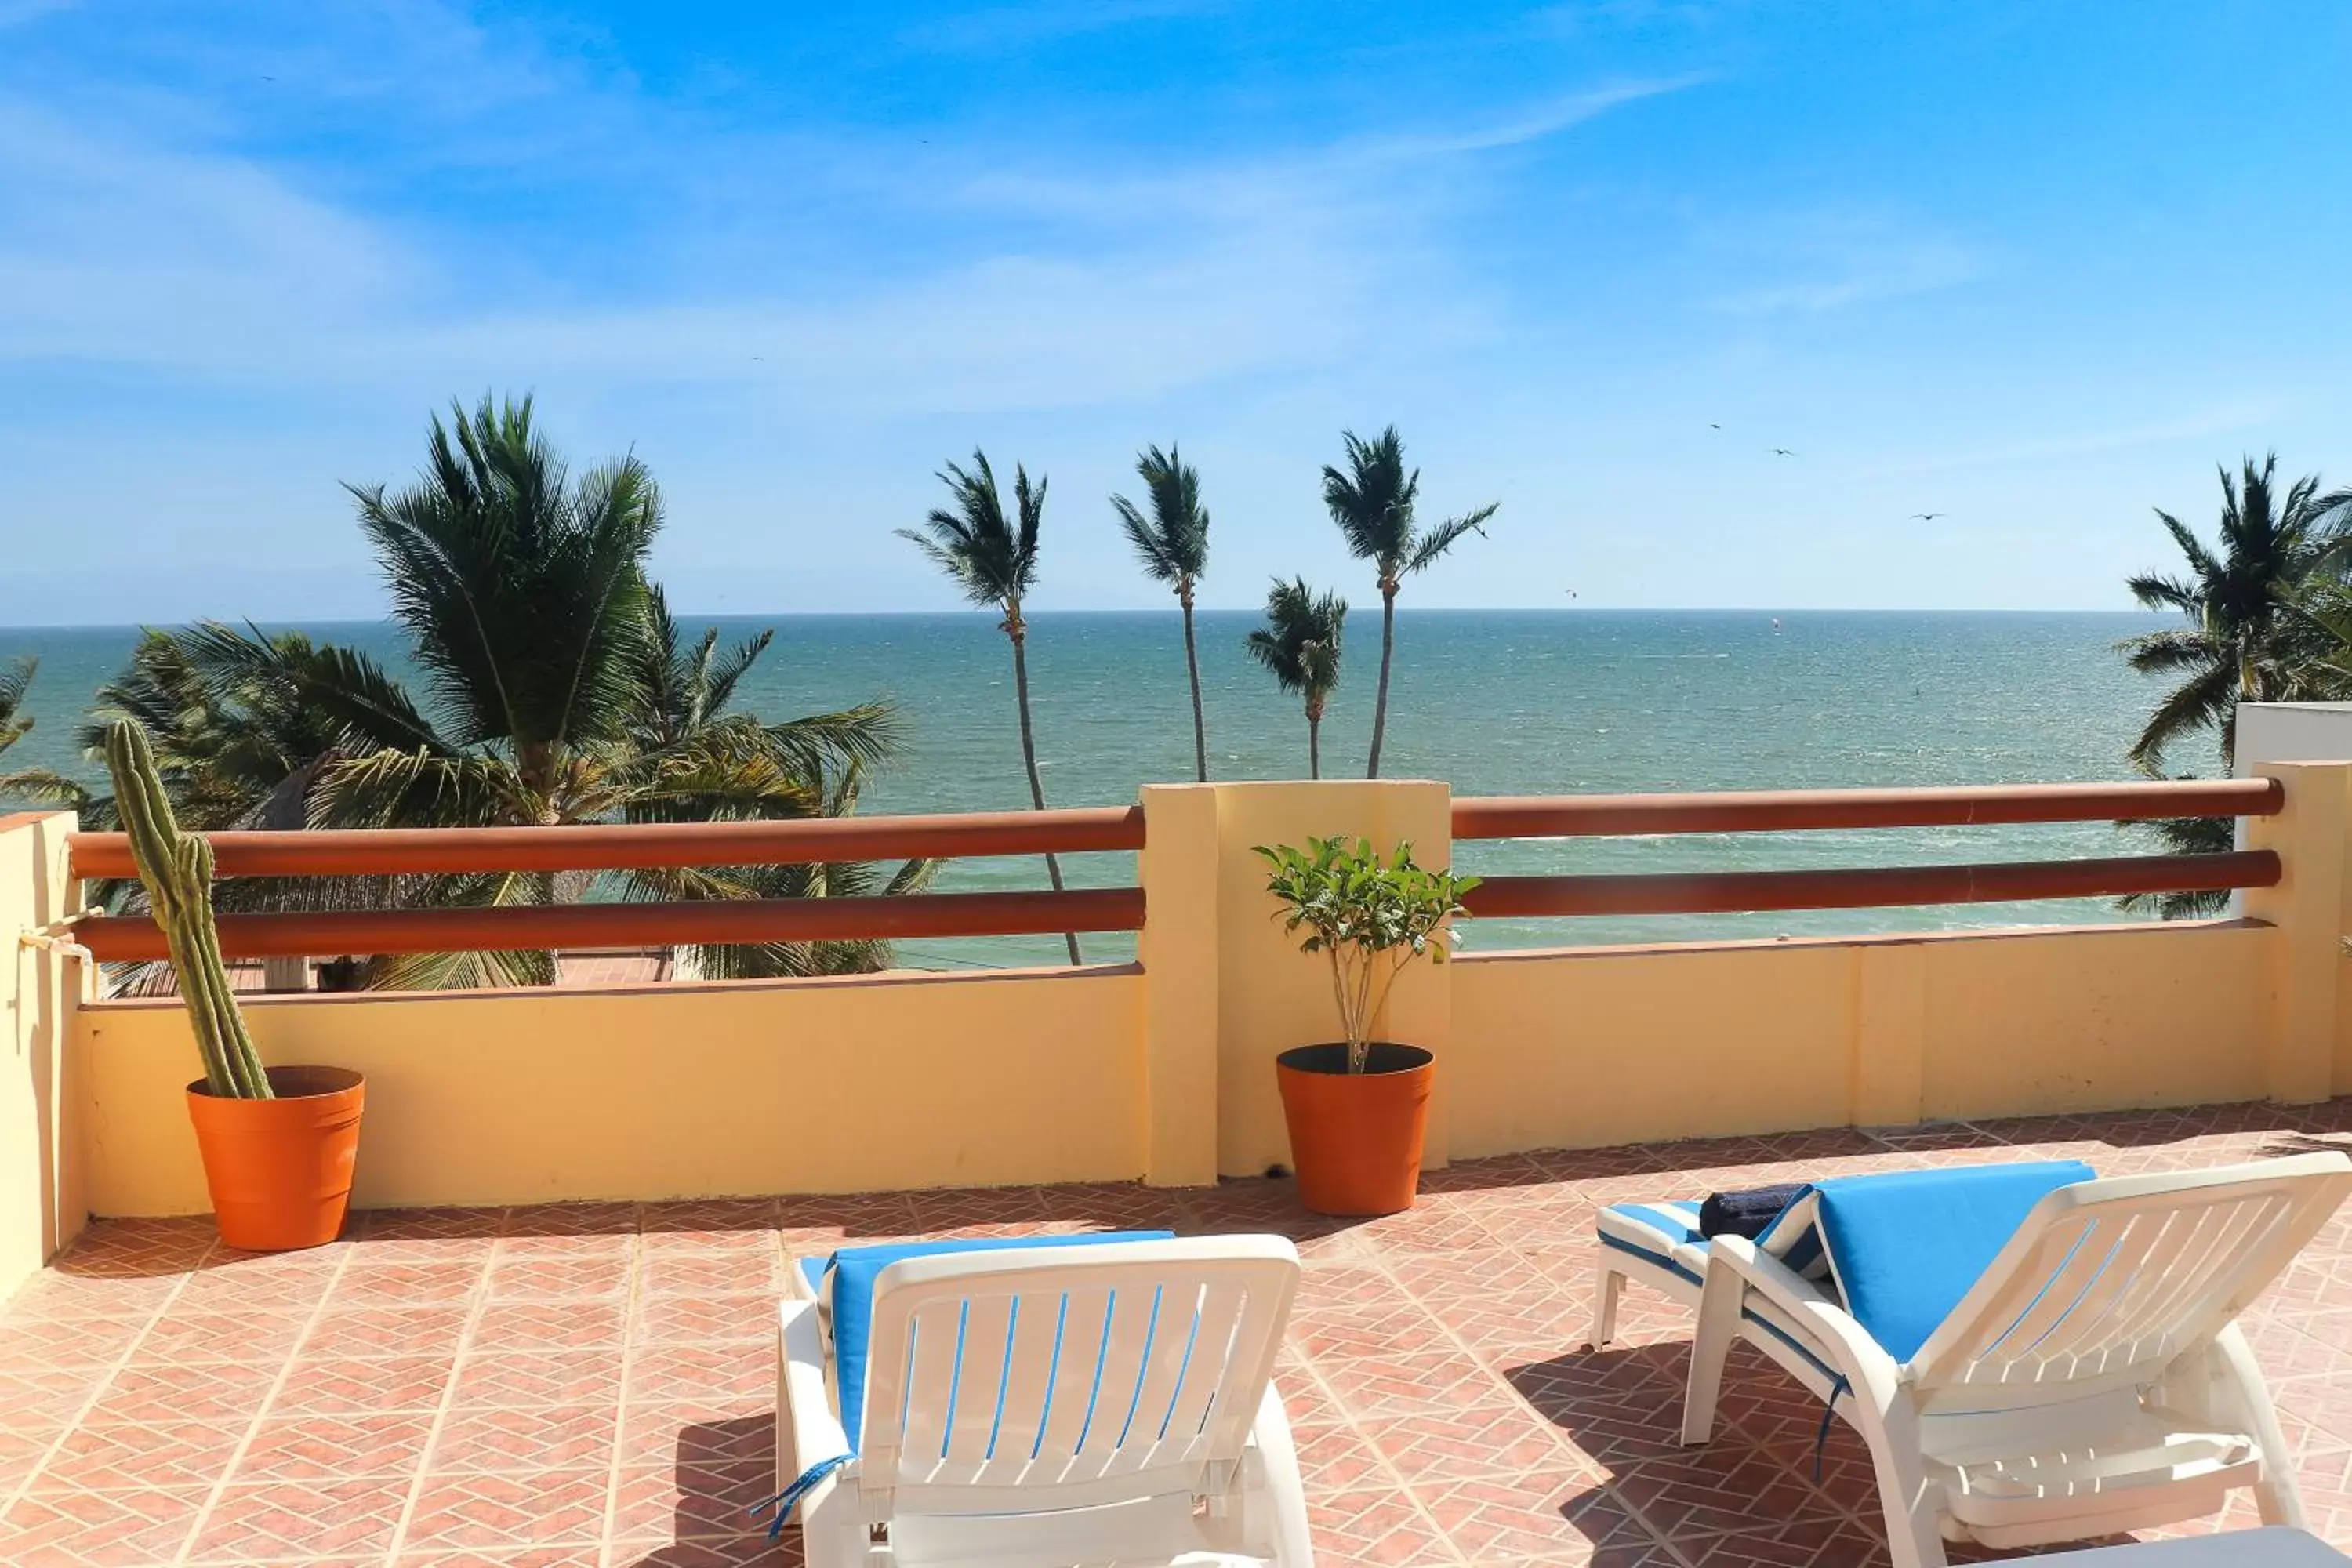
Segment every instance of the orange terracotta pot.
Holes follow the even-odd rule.
[[[343,1068],[297,1066],[267,1068],[277,1100],[251,1100],[214,1096],[201,1079],[188,1086],[187,1098],[220,1236],[228,1246],[249,1251],[290,1250],[324,1245],[340,1236],[348,1207],[364,1100],[363,1076]]]
[[[1432,1053],[1419,1047],[1385,1042],[1371,1043],[1367,1070],[1360,1075],[1347,1072],[1348,1047],[1344,1042],[1297,1047],[1277,1057],[1277,1077],[1302,1202],[1309,1210],[1338,1216],[1370,1216],[1402,1212],[1414,1204],[1423,1148],[1427,1107],[1435,1073]]]

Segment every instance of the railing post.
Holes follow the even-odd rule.
[[[2260,763],[2261,773],[2282,780],[2285,793],[2284,809],[2275,816],[2247,819],[2247,845],[2277,852],[2284,874],[2276,887],[2246,890],[2243,913],[2277,928],[2272,962],[2272,1008],[2262,1040],[2264,1091],[2273,1100],[2300,1104],[2328,1099],[2336,1084],[2345,936],[2352,879],[2347,877],[2347,806],[2352,806],[2352,763]]]
[[[1217,785],[1147,785],[1140,794],[1146,824],[1146,844],[1138,858],[1138,879],[1145,892],[1146,914],[1137,950],[1145,982],[1144,1180],[1156,1187],[1213,1184],[1217,1177],[1220,856]]]

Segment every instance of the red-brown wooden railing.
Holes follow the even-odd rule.
[[[212,833],[221,877],[544,872],[1141,850],[1146,837],[1140,806],[1045,811],[761,822],[452,829]],[[1141,889],[1122,889],[812,900],[582,904],[220,916],[224,955],[251,957],[1086,932],[1139,930],[1147,915]],[[1464,797],[1452,807],[1455,839],[1849,829],[2277,814],[2284,789],[2273,779],[2078,784],[1540,797]],[[1489,877],[1466,900],[1470,915],[1486,918],[1721,912],[2023,900],[2275,886],[2283,872],[2276,854],[2260,849],[2222,854],[1815,870]],[[101,961],[161,958],[163,935],[146,917],[94,917],[79,922],[77,938]],[[69,835],[69,866],[79,878],[127,877],[135,871],[122,834]]]
[[[1734,792],[1518,797],[1465,797],[1453,803],[1453,835],[1455,840],[1586,836],[1625,836],[1872,828],[2274,815],[2284,807],[2284,786],[2273,778],[2222,780],[1767,792]]]
[[[210,833],[217,874],[224,877],[415,875],[499,871],[573,871],[713,865],[838,863],[864,860],[1138,850],[1145,842],[1140,807],[763,822],[479,828]],[[226,958],[987,936],[1139,930],[1145,915],[1142,890],[1127,889],[793,900],[604,903],[224,915],[216,921]],[[147,916],[89,918],[78,923],[77,940],[101,962],[160,959],[167,953],[163,933]],[[126,835],[88,832],[68,837],[69,867],[77,877],[122,877],[135,872]]]
[[[1463,798],[1452,806],[1454,839],[1823,830],[2273,815],[2284,808],[2284,786],[2276,779],[2253,779],[1861,790]],[[1738,912],[2045,900],[2271,887],[2283,876],[2276,853],[2266,849],[2228,853],[1908,867],[1725,872],[1490,877],[1465,899],[1468,914],[1485,918]]]
[[[721,865],[836,863],[867,860],[1139,850],[1145,842],[1140,806],[1041,811],[766,821],[520,827],[216,832],[209,834],[219,877],[437,874],[498,871],[572,871]],[[80,878],[123,878],[136,874],[126,834],[78,832],[67,839],[72,873]]]
[[[1141,928],[1145,897],[1139,888],[1036,892],[972,893],[764,900],[577,904],[272,914],[222,914],[216,921],[223,955],[236,958],[691,944],[737,944],[1124,931]],[[121,917],[84,920],[76,939],[101,962],[152,960],[167,956],[163,934],[150,918]]]

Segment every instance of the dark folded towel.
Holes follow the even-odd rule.
[[[1805,1184],[1785,1184],[1712,1194],[1702,1203],[1698,1225],[1703,1237],[1735,1235],[1755,1240],[1805,1188]]]

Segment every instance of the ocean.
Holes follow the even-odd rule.
[[[2125,668],[2113,643],[2158,622],[2134,614],[1673,611],[1449,611],[1401,609],[1383,774],[1448,779],[1458,795],[2094,781],[2129,777],[2123,755],[2159,689]],[[867,814],[1018,808],[1025,805],[1008,647],[991,614],[728,617],[712,621],[730,640],[772,626],[776,643],[740,689],[740,704],[770,720],[886,697],[904,710],[911,744],[903,764],[875,779],[861,805]],[[1050,805],[1129,804],[1142,783],[1190,779],[1193,759],[1180,623],[1169,612],[1037,614],[1031,622],[1030,667],[1041,768]],[[2141,846],[2106,823],[1986,827],[1464,844],[1456,861],[1466,871],[1641,871],[1880,865],[2122,854]],[[2082,922],[2119,919],[2105,900],[1874,910],[1466,922],[1471,949]],[[1303,715],[1242,652],[1253,613],[1208,611],[1198,618],[1212,774],[1230,780],[1304,776],[1307,756]],[[124,665],[133,628],[0,628],[0,658],[33,652],[43,661],[26,709],[37,724],[0,766],[48,765],[92,776],[71,735],[99,685]],[[1351,616],[1342,682],[1322,728],[1327,774],[1361,775],[1378,665],[1377,605]],[[904,943],[902,963],[940,967],[1059,961],[1058,937]],[[1036,860],[969,860],[945,869],[942,890],[1044,886]],[[360,647],[408,675],[398,634],[383,624],[308,626],[308,631]],[[1130,881],[1131,856],[1071,857],[1065,868],[1081,886]],[[1128,956],[1129,940],[1089,937],[1088,958]]]

